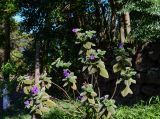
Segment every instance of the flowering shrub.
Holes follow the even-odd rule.
[[[82,71],[86,71],[84,70],[88,69],[88,74],[90,74],[91,75],[97,73],[95,72],[99,72],[100,75],[105,78],[109,78],[109,76],[107,70],[106,70],[104,62],[103,63],[102,59],[104,56],[106,52],[99,49],[96,50],[95,48],[92,48],[97,46],[93,43],[88,40],[92,40],[92,39],[95,35],[95,31],[85,31],[87,32],[82,33],[84,32],[78,32],[77,34],[78,42],[75,43],[79,43],[83,44],[83,46],[79,53],[80,56],[82,56],[78,59],[83,63],[84,67],[83,67]],[[79,31],[81,31],[80,29]]]
[[[37,84],[34,83],[34,79],[30,79],[27,77],[21,76],[18,78],[19,84],[18,88],[23,88],[23,90],[25,94],[25,99],[24,97],[25,101],[24,102],[25,108],[30,109],[30,113],[32,113],[36,114],[41,115],[45,112],[48,112],[52,107],[56,107],[56,103],[51,100],[49,95],[45,92],[45,89],[49,89],[51,85],[51,83],[52,83],[50,79],[52,78],[46,76],[48,75],[45,73],[41,75],[39,83]]]
[[[132,59],[127,57],[129,57],[129,53],[125,51],[125,50],[122,46],[122,44],[119,44],[121,45],[117,47],[120,49],[116,49],[116,50],[115,54],[117,55],[116,58],[116,64],[114,64],[113,69],[114,73],[120,73],[120,77],[121,75],[120,79],[117,80],[116,84],[118,84],[122,82],[123,81],[125,85],[125,87],[121,92],[122,96],[124,97],[128,95],[129,94],[133,94],[133,93],[130,87],[132,83],[134,84],[137,82],[134,79],[134,77],[136,73],[136,71],[133,71],[135,70],[131,67],[132,65],[131,60]]]

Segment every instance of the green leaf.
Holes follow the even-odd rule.
[[[38,109],[36,109],[35,113],[39,115],[42,115],[42,111]]]
[[[73,77],[69,77],[69,82],[74,83],[76,83],[77,76],[71,76]]]
[[[46,88],[48,89],[53,85],[50,84],[45,85]]]
[[[28,95],[30,92],[30,88],[32,87],[28,86],[25,86],[23,89],[24,93]]]
[[[83,96],[81,100],[81,102],[85,102],[87,100],[87,96]]]
[[[126,86],[124,90],[122,91],[121,92],[122,96],[124,97],[128,95],[129,94],[133,94],[132,89],[131,91],[130,87]]]
[[[87,94],[88,93],[84,92],[79,95],[82,96],[83,96]]]
[[[100,75],[105,78],[109,78],[109,75],[106,69],[102,68],[100,70]]]
[[[121,68],[117,62],[113,67],[114,74],[115,73],[116,73],[120,71],[121,69]]]
[[[97,66],[100,70],[100,75],[105,78],[109,78],[109,75],[105,67],[105,66],[104,62],[100,60],[97,65]]]
[[[83,66],[82,71],[83,73],[87,68],[87,66]]]
[[[115,107],[110,106],[108,108],[107,106],[107,111],[111,113],[111,114],[115,114],[116,112],[114,108]]]
[[[105,68],[105,65],[103,61],[101,60],[99,60],[97,66],[99,68]]]
[[[31,109],[30,113],[34,112],[37,108],[38,107],[34,105]]]
[[[117,55],[116,60],[118,63],[121,59],[122,61],[122,56],[118,56]]]
[[[92,66],[91,64],[88,68],[88,72],[90,72],[90,71],[92,67]]]
[[[99,55],[103,56],[106,52],[107,51],[101,51],[99,48],[97,51]]]
[[[126,86],[124,90],[122,91],[121,92],[122,96],[124,97],[128,95],[129,94],[133,94],[133,93],[130,87],[133,82],[135,85],[136,81],[131,78],[129,80],[125,80],[124,83]]]
[[[95,68],[91,68],[91,71],[90,69],[89,74],[93,74],[97,72],[97,69]]]
[[[95,102],[94,98],[90,99],[91,98],[88,98],[88,102],[91,104],[95,104]]]
[[[125,75],[127,70],[125,69],[126,70],[121,70],[121,73],[120,73],[122,76]]]
[[[116,84],[120,84],[122,81],[122,79],[120,79],[116,81]]]
[[[86,49],[91,49],[92,46],[94,46],[96,45],[91,42],[88,42],[82,46]]]
[[[65,82],[63,86],[64,87],[68,85],[68,82]]]
[[[24,80],[23,83],[27,85],[29,85],[33,84],[34,80],[26,79],[28,80]]]
[[[91,96],[94,97],[98,96],[97,95],[95,92],[91,92]]]
[[[51,79],[53,78],[50,77],[46,77],[43,79],[45,82],[52,83]]]
[[[126,58],[125,60],[127,65],[132,66],[132,62],[130,61],[133,59],[129,58]]]
[[[112,115],[112,113],[110,112],[108,112],[106,119],[110,119]]]
[[[79,53],[80,56],[83,52],[83,50],[80,50]]]

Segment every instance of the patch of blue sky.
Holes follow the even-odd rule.
[[[24,18],[19,14],[15,14],[17,15],[13,16],[13,20],[14,18],[16,22],[22,22]]]
[[[100,3],[103,4],[108,4],[108,0],[101,0]]]

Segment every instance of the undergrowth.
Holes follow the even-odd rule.
[[[159,97],[153,97],[147,102],[141,102],[132,106],[118,106],[116,113],[113,117],[115,119],[160,119],[160,101]],[[74,110],[73,106],[73,102],[71,105],[69,102],[63,101],[65,102],[61,101],[59,102],[60,108],[61,106],[64,108],[68,108],[68,111],[66,112],[61,109],[62,108],[52,109],[50,112],[43,115],[42,119],[82,119],[82,115],[75,115],[77,114],[77,110]],[[15,110],[14,108],[14,110],[4,113],[0,112],[0,119],[29,119],[32,117],[24,111],[22,110]],[[75,104],[78,106],[80,105],[77,103],[74,103],[75,106]],[[84,108],[82,107],[80,108],[84,110]],[[10,113],[11,112],[13,113]]]

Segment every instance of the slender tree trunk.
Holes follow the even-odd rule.
[[[130,18],[129,12],[125,12],[127,13],[124,13],[124,23],[125,33],[126,35],[125,36],[127,39],[129,43],[131,43],[131,39],[127,38],[129,35],[131,31],[131,27]]]
[[[5,21],[4,27],[6,28],[4,28],[5,34],[5,43],[4,58],[4,63],[7,63],[10,59],[10,31],[11,33],[10,28],[10,16],[6,16]],[[4,84],[3,95],[3,110],[5,111],[9,108],[10,104],[10,102],[8,94],[8,90],[7,81],[9,81],[9,74],[4,73],[3,75],[4,81],[5,86]]]
[[[126,32],[126,36],[130,33],[131,29],[130,17],[129,12],[125,12],[127,13],[124,13],[124,20],[125,24],[124,22]]]
[[[124,22],[124,18],[122,14],[121,18],[120,31],[120,35],[121,43],[124,44],[125,40],[125,35]]]
[[[36,85],[39,81],[40,75],[40,55],[39,57],[40,53],[40,44],[38,40],[36,38],[36,45],[35,43],[36,47],[35,60],[35,83]]]
[[[38,84],[39,83],[40,73],[40,41],[39,43],[38,39],[36,39],[35,44],[36,51],[35,54],[35,84]],[[40,117],[38,115],[34,114],[32,114],[32,119],[40,119]]]

